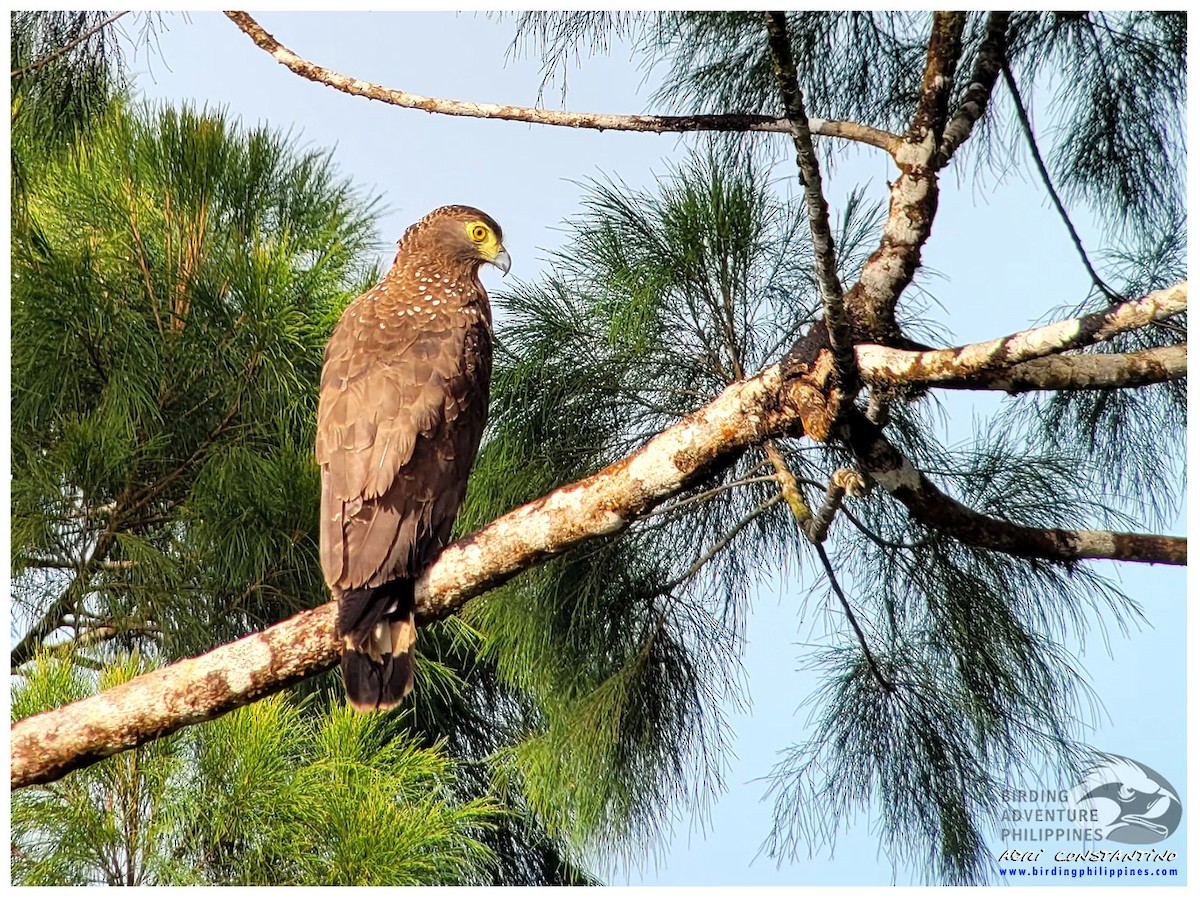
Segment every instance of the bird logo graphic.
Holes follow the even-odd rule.
[[[1182,804],[1177,791],[1165,778],[1152,769],[1126,757],[1101,752],[1079,783],[1072,789],[1071,796],[1076,808],[1096,811],[1096,823],[1101,832],[1101,839],[1128,844],[1150,844],[1162,841],[1176,830],[1182,818]]]

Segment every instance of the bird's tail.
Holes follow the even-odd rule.
[[[343,642],[342,671],[348,702],[358,711],[386,710],[398,705],[413,688],[414,650],[416,635],[414,612],[414,579],[398,579],[374,588],[361,588],[339,592],[337,632]]]

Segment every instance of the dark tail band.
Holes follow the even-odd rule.
[[[388,709],[398,705],[413,688],[414,673],[415,621],[413,610],[413,579],[400,579],[375,588],[363,588],[340,592],[337,631],[343,642],[342,671],[348,701],[357,711],[370,711]]]

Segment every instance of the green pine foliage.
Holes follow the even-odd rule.
[[[837,569],[852,575],[854,611],[865,632],[867,650],[856,641],[822,574],[815,577],[806,609],[825,610],[829,647],[802,661],[826,679],[810,702],[816,734],[788,751],[770,777],[777,824],[764,849],[785,858],[833,841],[854,812],[882,815],[881,841],[891,857],[946,883],[985,881],[991,866],[983,836],[997,813],[1005,775],[1038,760],[1069,771],[1081,759],[1080,727],[1095,720],[1098,707],[1062,642],[1139,623],[1139,610],[1113,584],[1088,569],[1048,564],[969,547],[913,521],[899,505],[879,491],[867,499],[849,499],[828,545]],[[501,789],[516,784],[552,832],[615,856],[651,846],[683,809],[697,810],[721,788],[726,716],[744,698],[738,665],[748,597],[756,584],[780,571],[816,572],[761,452],[756,449],[615,538],[567,553],[469,605],[461,616],[482,635],[481,653],[500,679],[536,708],[526,737],[494,758]],[[805,229],[778,199],[761,164],[726,147],[695,155],[644,193],[607,180],[593,184],[548,277],[496,298],[504,312],[489,438],[473,479],[464,528],[609,464],[746,373],[770,363],[818,314]],[[1037,527],[1128,527],[1129,516],[1094,495],[1094,457],[1040,442],[1042,422],[980,429],[972,446],[945,446],[929,402],[893,403],[894,439],[948,494],[986,514]],[[834,467],[849,462],[838,450],[780,441],[781,452],[815,502]],[[855,195],[838,227],[839,259],[848,273],[859,268],[877,216]]]
[[[25,201],[32,184],[40,177],[42,164],[48,159],[57,156],[79,136],[87,133],[106,108],[111,97],[126,80],[120,46],[111,29],[95,30],[110,14],[98,11],[11,11],[10,20],[11,101],[10,105],[11,179],[14,218],[20,223],[26,216]]]
[[[325,341],[344,304],[373,282],[373,203],[337,174],[327,153],[294,150],[292,136],[265,128],[247,129],[218,112],[136,106],[122,96],[45,171],[28,195],[30,218],[13,230],[13,616],[21,637],[12,654],[26,690],[38,692],[40,680],[68,682],[41,709],[96,691],[86,674],[134,649],[152,666],[205,651],[329,599],[317,560],[318,472],[312,457],[317,386]],[[488,685],[468,629],[452,622],[426,630],[418,709],[373,725],[351,720],[318,677],[290,693],[204,727],[204,737],[162,740],[71,777],[143,771],[159,758],[170,769],[162,784],[130,784],[140,823],[137,846],[119,843],[123,822],[90,819],[99,787],[74,788],[67,807],[40,790],[20,793],[28,843],[15,865],[20,883],[409,884],[590,882],[514,793],[503,810],[490,792],[487,756],[513,740],[513,719],[489,711],[507,695]]]
[[[18,589],[19,616],[40,624],[39,639],[63,625],[65,609],[113,627],[123,643],[150,642],[170,658],[206,649],[322,601],[325,591],[314,563],[317,474],[311,458],[315,397],[325,338],[338,309],[374,275],[362,265],[371,247],[371,205],[335,173],[327,153],[293,151],[288,135],[262,128],[246,129],[217,112],[141,108],[119,103],[66,159],[49,168],[28,201],[42,232],[36,243],[18,230],[13,247],[13,558],[19,586],[28,573],[56,569],[60,602],[26,602]],[[18,662],[36,648],[31,644],[18,648]]]
[[[378,884],[589,883],[576,858],[637,859],[723,789],[731,713],[747,699],[739,665],[751,597],[768,580],[798,572],[809,589],[803,612],[826,623],[826,645],[801,662],[822,675],[808,739],[788,748],[769,778],[777,822],[763,849],[781,860],[831,846],[855,814],[877,815],[883,852],[943,883],[986,881],[990,871],[986,835],[1008,776],[1042,763],[1072,771],[1097,704],[1063,643],[1139,625],[1140,609],[1093,569],[1031,561],[963,545],[915,521],[882,491],[847,500],[825,546],[863,632],[860,642],[789,510],[764,450],[752,448],[629,528],[535,568],[421,632],[415,702],[396,715],[366,718],[347,714],[322,680],[13,796],[14,883]],[[204,650],[327,599],[316,562],[317,474],[310,451],[322,345],[341,307],[370,281],[371,203],[338,177],[326,154],[293,151],[291,136],[230,122],[220,112],[142,108],[128,101],[115,48],[102,37],[14,84],[13,417],[12,553],[18,641],[14,718],[64,703],[165,660]],[[766,155],[738,138],[708,141],[643,192],[612,178],[592,183],[547,276],[500,295],[491,421],[457,530],[467,533],[513,507],[613,463],[738,380],[776,361],[821,315],[804,210],[772,184]],[[1038,144],[1066,200],[1110,216],[1113,248],[1094,255],[1107,280],[1132,296],[1184,276],[1183,131],[1185,18],[1180,13],[1013,13],[1008,62],[1038,127]],[[979,511],[1033,527],[1122,527],[1177,515],[1186,414],[1184,381],[1143,388],[1015,398],[965,446],[947,446],[931,395],[892,397],[888,437],[947,493]],[[759,13],[523,13],[514,45],[539,52],[548,84],[581,55],[626,39],[661,82],[654,101],[677,112],[781,111]],[[801,11],[787,16],[801,87],[812,114],[904,132],[923,73],[928,14]],[[984,177],[1029,151],[1001,81],[965,152]],[[93,26],[103,14],[14,14],[14,70]],[[882,212],[854,192],[833,222],[840,276],[849,285],[877,239]],[[853,462],[837,447],[780,439],[777,448],[815,508],[834,468]],[[1110,341],[1104,353],[1185,340],[1183,318]],[[986,20],[968,15],[957,88],[966,87]],[[896,311],[911,337],[929,334],[916,284]],[[1081,309],[1108,304],[1097,289]]]
[[[278,695],[73,773],[52,784],[14,792],[12,804],[12,863],[14,884],[207,885],[371,884],[406,885],[489,884],[497,862],[484,840],[507,813],[488,797],[460,798],[456,765],[439,746],[422,746],[392,718],[361,716],[325,697],[326,714],[314,715],[310,705]],[[93,680],[71,665],[47,659],[39,659],[13,691],[13,716],[20,718],[124,681],[146,669],[142,661],[133,656],[110,664]]]

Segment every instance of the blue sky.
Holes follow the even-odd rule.
[[[582,179],[615,175],[634,188],[647,186],[685,155],[689,144],[677,136],[589,131],[431,115],[349,96],[299,78],[273,61],[219,13],[167,14],[153,54],[141,47],[133,61],[139,93],[150,99],[226,108],[246,121],[293,130],[299,145],[331,147],[340,170],[383,199],[381,260],[390,260],[393,242],[407,225],[439,205],[464,202],[489,211],[502,225],[518,278],[533,280],[561,238],[560,223],[577,211]],[[762,781],[782,749],[806,736],[808,710],[801,703],[817,684],[797,663],[806,646],[823,641],[826,621],[809,602],[807,619],[800,615],[809,573],[792,573],[777,586],[754,597],[746,659],[751,711],[730,717],[736,734],[724,795],[711,806],[706,828],[682,817],[670,842],[643,864],[620,870],[601,860],[596,869],[615,883],[678,885],[731,884],[879,884],[920,882],[920,874],[893,866],[879,850],[874,824],[866,815],[846,826],[833,853],[782,864],[756,855],[771,826],[771,808]],[[944,307],[932,310],[959,343],[1007,334],[1044,320],[1049,309],[1078,303],[1088,284],[1061,223],[1018,159],[1001,185],[957,164],[946,174],[934,233],[924,253],[924,284]],[[428,96],[535,105],[540,78],[537,60],[505,58],[514,24],[475,14],[262,14],[258,22],[299,55],[344,74]],[[1107,642],[1094,632],[1082,647],[1072,647],[1106,710],[1090,739],[1096,747],[1142,761],[1185,792],[1185,575],[1171,567],[1102,566],[1145,609],[1147,624],[1127,637],[1110,627]],[[654,83],[619,45],[611,56],[589,58],[570,72],[567,108],[583,111],[644,112]],[[880,152],[842,144],[826,187],[835,213],[855,184],[868,183],[868,197],[884,200],[893,164]],[[999,407],[997,397],[944,397],[953,439],[963,439]],[[780,190],[795,192],[791,155],[780,145]],[[1178,864],[1186,874],[1185,825],[1159,848],[1179,851]],[[1096,248],[1100,235],[1083,214],[1076,219],[1086,245]],[[556,104],[560,93],[551,87],[545,103]],[[1183,532],[1181,516],[1170,532]]]

